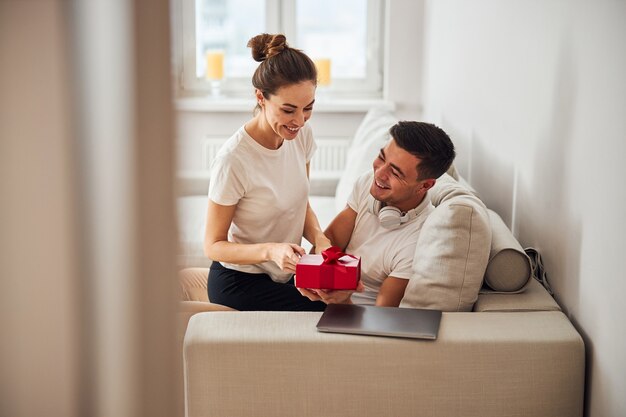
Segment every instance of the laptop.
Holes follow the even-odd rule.
[[[354,305],[330,304],[326,308],[316,326],[318,331],[325,332],[343,333],[394,337],[426,339],[436,339],[442,314],[440,310],[415,309],[388,307],[380,307],[365,305]]]

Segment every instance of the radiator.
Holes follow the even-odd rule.
[[[339,177],[343,173],[346,164],[347,152],[349,145],[349,139],[343,139],[335,138],[333,139],[320,139],[316,141],[318,147],[311,162],[311,172],[320,173],[325,173]]]
[[[317,149],[311,162],[310,170],[312,178],[316,177],[339,178],[344,170],[347,156],[347,151],[349,144],[349,138],[323,138],[321,139],[316,139]],[[226,139],[209,138],[204,141],[203,158],[203,165],[206,170],[210,170],[211,164],[220,148]]]

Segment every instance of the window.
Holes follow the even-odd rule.
[[[329,95],[357,97],[380,97],[382,93],[382,62],[383,0],[174,0],[175,58],[174,68],[178,77],[178,87],[182,95],[209,91],[211,84],[206,75],[220,79],[221,89],[226,95],[239,96],[251,94],[251,77],[258,63],[253,60],[246,44],[250,38],[260,33],[285,33],[290,45],[304,51],[314,60],[325,59],[330,61],[330,84],[322,86]],[[212,64],[207,75],[207,64],[216,58],[220,64],[218,72]]]

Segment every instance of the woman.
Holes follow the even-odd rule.
[[[317,74],[313,61],[302,52],[287,45],[285,36],[262,34],[251,39],[247,46],[251,48],[253,58],[260,63],[252,78],[257,104],[254,117],[238,130],[222,147],[212,166],[204,247],[206,256],[213,260],[208,279],[208,293],[210,301],[242,310],[322,311],[326,304],[302,296],[293,285],[292,277],[297,261],[304,251],[299,245],[303,236],[320,251],[330,246],[308,202],[309,183],[308,178],[310,160],[316,148],[310,127],[306,123],[311,116],[315,99]]]

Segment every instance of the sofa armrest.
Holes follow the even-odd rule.
[[[562,312],[516,313],[443,313],[438,339],[434,341],[321,333],[314,329],[321,313],[254,312],[225,313],[219,312],[197,314],[191,318],[184,341],[184,362],[187,416],[224,415],[253,416],[261,415],[284,416],[463,416],[500,417],[524,415],[541,416],[582,416],[584,387],[584,346],[581,338]]]
[[[554,299],[542,285],[536,279],[530,279],[522,293],[502,293],[485,290],[479,294],[478,300],[474,305],[473,310],[479,312],[513,312],[536,311],[560,311],[560,307]]]

